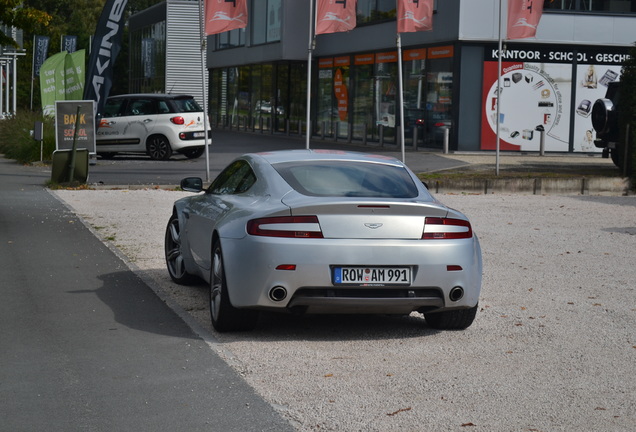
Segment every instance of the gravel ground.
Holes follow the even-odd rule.
[[[199,333],[270,403],[300,431],[636,431],[636,304],[635,299],[636,197],[533,196],[513,195],[440,195],[439,200],[468,214],[481,241],[484,257],[484,277],[480,308],[474,325],[464,332],[440,332],[429,329],[419,314],[399,318],[384,316],[309,316],[263,315],[256,331],[238,334],[217,334],[209,324],[206,286],[182,287],[170,282],[163,259],[163,234],[174,200],[188,193],[152,189],[146,190],[53,191],[163,297],[189,318]]]

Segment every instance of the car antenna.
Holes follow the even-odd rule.
[[[176,84],[176,82],[174,82],[168,93],[169,94],[171,94],[173,89]]]

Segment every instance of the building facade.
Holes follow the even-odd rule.
[[[404,126],[407,146],[418,148],[441,148],[445,133],[449,129],[450,149],[461,151],[491,150],[496,146],[496,127],[499,123],[502,150],[537,151],[543,134],[546,152],[594,152],[590,113],[592,101],[603,96],[608,82],[620,79],[621,64],[636,40],[636,2],[627,0],[545,0],[543,15],[535,38],[504,42],[502,53],[498,50],[500,20],[505,35],[506,0],[439,0],[435,2],[432,31],[401,34],[404,111],[404,122],[399,115],[398,55],[396,45],[396,0],[357,0],[357,27],[350,32],[316,35],[309,64],[310,0],[248,0],[249,19],[247,28],[207,37],[207,67],[209,71],[209,110],[213,126],[268,132],[306,133],[307,86],[309,69],[311,80],[311,132],[313,136],[398,144],[398,127]],[[502,91],[497,91],[499,55],[502,59]],[[499,122],[495,109],[500,95]]]
[[[130,93],[180,93],[192,95],[203,106],[206,96],[203,90],[207,83],[207,73],[205,73],[205,53],[201,49],[202,38],[199,27],[200,14],[198,1],[180,0],[167,0],[131,17],[129,21],[129,45],[130,49],[129,88]]]

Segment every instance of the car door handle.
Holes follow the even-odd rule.
[[[152,119],[144,119],[143,122],[146,123],[152,122]]]

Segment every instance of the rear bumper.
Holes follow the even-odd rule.
[[[226,280],[231,302],[236,307],[271,309],[302,308],[311,313],[406,313],[416,310],[431,310],[443,308],[456,309],[473,307],[477,304],[481,288],[482,270],[481,251],[477,238],[457,240],[431,241],[396,240],[382,241],[371,240],[291,239],[247,236],[241,239],[222,239]],[[411,266],[413,274],[410,286],[375,285],[371,286],[342,286],[333,284],[331,266]],[[286,293],[284,300],[273,301],[270,292],[275,287],[282,288]],[[453,287],[462,287],[464,294],[460,300],[450,301],[450,293]],[[278,265],[295,265],[295,270],[277,270]],[[449,270],[448,266],[461,266],[461,271]]]

